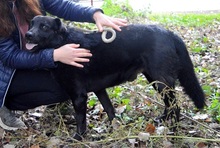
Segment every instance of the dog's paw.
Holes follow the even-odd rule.
[[[79,141],[82,141],[83,138],[82,135],[81,135],[77,133],[76,132],[73,138]]]
[[[167,115],[166,114],[162,114],[162,115],[155,118],[154,117],[154,122],[158,124],[159,125],[165,122],[167,118]]]

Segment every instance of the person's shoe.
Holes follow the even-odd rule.
[[[0,125],[3,129],[8,130],[26,129],[27,128],[23,121],[16,117],[15,114],[14,114],[8,109],[4,106],[0,108]]]

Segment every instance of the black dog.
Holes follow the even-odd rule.
[[[138,73],[142,73],[150,83],[156,81],[154,88],[162,94],[166,108],[161,118],[164,120],[173,115],[176,117],[176,121],[179,121],[179,108],[176,104],[174,93],[171,89],[175,87],[176,80],[179,80],[185,91],[194,102],[197,108],[203,108],[205,104],[204,94],[199,84],[193,69],[193,65],[191,61],[185,45],[179,37],[171,32],[155,25],[130,25],[122,28],[121,32],[116,31],[116,39],[111,43],[107,44],[102,41],[100,32],[85,33],[75,28],[68,28],[59,19],[46,16],[37,16],[32,20],[30,28],[26,35],[27,41],[38,45],[33,48],[33,50],[39,50],[47,48],[56,48],[68,43],[75,43],[80,44],[81,47],[91,50],[93,55],[89,63],[84,63],[84,68],[78,68],[60,63],[56,69],[54,69],[54,73],[58,81],[61,85],[69,94],[75,108],[77,125],[77,133],[75,137],[77,140],[86,130],[86,114],[87,92],[95,92],[98,98],[101,102],[111,121],[115,116],[114,109],[109,99],[105,89],[122,83],[128,81],[132,81],[136,78]],[[107,37],[111,35],[108,33]]]

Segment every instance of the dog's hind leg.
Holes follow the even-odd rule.
[[[165,121],[169,119],[171,119],[172,124],[179,122],[180,110],[179,106],[178,105],[176,100],[175,93],[173,90],[173,88],[170,88],[166,86],[167,87],[161,86],[159,86],[160,85],[162,84],[158,84],[158,89],[158,90],[162,96],[163,100],[164,100],[165,106],[164,112],[161,116],[157,117],[158,121]]]
[[[173,77],[169,77],[170,76],[165,77],[158,76],[158,78],[156,77],[155,76],[157,76],[157,74],[155,74],[154,77],[153,77],[149,76],[146,72],[142,72],[150,83],[153,83],[153,87],[162,95],[163,100],[165,104],[165,108],[163,114],[155,119],[157,120],[155,121],[159,122],[168,120],[169,118],[174,119],[175,124],[176,123],[179,122],[180,110],[177,104],[174,89],[173,91],[175,79]],[[167,79],[168,77],[170,78],[169,80]]]
[[[105,89],[104,89],[94,92],[98,98],[102,105],[107,114],[110,121],[111,122],[115,117],[115,111],[113,106]]]

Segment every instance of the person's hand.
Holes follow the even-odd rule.
[[[79,63],[84,62],[89,62],[89,57],[93,56],[92,55],[89,50],[83,48],[79,48],[79,44],[67,44],[63,46],[54,50],[54,61],[56,62],[58,61],[63,63],[66,64],[74,66],[81,68],[83,68],[83,65]]]
[[[103,30],[103,26],[111,27],[119,31],[121,31],[120,26],[125,26],[127,25],[127,21],[123,19],[110,17],[104,14],[100,11],[98,11],[94,13],[93,18],[95,21],[97,27],[100,32],[104,31]]]

